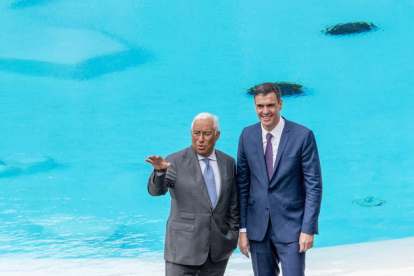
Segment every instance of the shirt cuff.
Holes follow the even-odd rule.
[[[247,229],[245,228],[241,228],[240,230],[239,228],[239,233],[246,233],[247,231]]]
[[[165,172],[161,172],[155,171],[156,176],[161,176],[165,174]]]

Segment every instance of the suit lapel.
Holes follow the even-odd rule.
[[[225,185],[227,185],[227,182],[226,184],[225,179],[227,179],[227,173],[228,175],[227,167],[224,161],[224,157],[219,150],[215,150],[217,161],[220,176],[221,184],[218,200],[217,199],[216,205],[214,208],[223,200],[220,199],[226,196],[223,196],[223,193],[226,189]]]
[[[193,148],[189,147],[187,151],[187,155],[188,167],[196,182],[196,183],[199,187],[203,196],[207,202],[208,205],[212,208],[211,202],[208,193],[204,180],[199,163],[199,161],[196,153]]]
[[[265,160],[263,146],[262,130],[260,122],[258,123],[257,125],[256,123],[256,128],[252,133],[252,138],[254,146],[256,149],[257,154],[258,158],[258,165],[262,172],[263,177],[268,181],[268,174],[267,172]]]
[[[282,133],[281,138],[278,149],[274,167],[274,171],[272,179],[275,177],[279,163],[280,163],[281,157],[289,139],[290,135],[290,126],[289,122],[285,119],[285,125]]]

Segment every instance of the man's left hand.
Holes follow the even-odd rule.
[[[299,244],[300,248],[299,253],[303,253],[307,251],[309,249],[313,247],[314,241],[314,235],[309,234],[301,232],[299,239]]]

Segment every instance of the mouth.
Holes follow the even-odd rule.
[[[271,115],[267,115],[265,116],[261,116],[261,117],[264,121],[268,121],[272,119],[270,118],[274,117]]]

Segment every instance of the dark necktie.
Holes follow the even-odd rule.
[[[266,164],[269,180],[272,178],[273,174],[273,147],[271,141],[271,140],[273,136],[271,133],[267,133],[266,135],[267,143],[265,151],[265,156]]]
[[[206,166],[204,170],[204,174],[203,175],[206,186],[210,199],[212,206],[214,207],[217,200],[217,192],[215,179],[214,172],[211,166],[208,158],[203,158],[202,160],[205,162]]]

